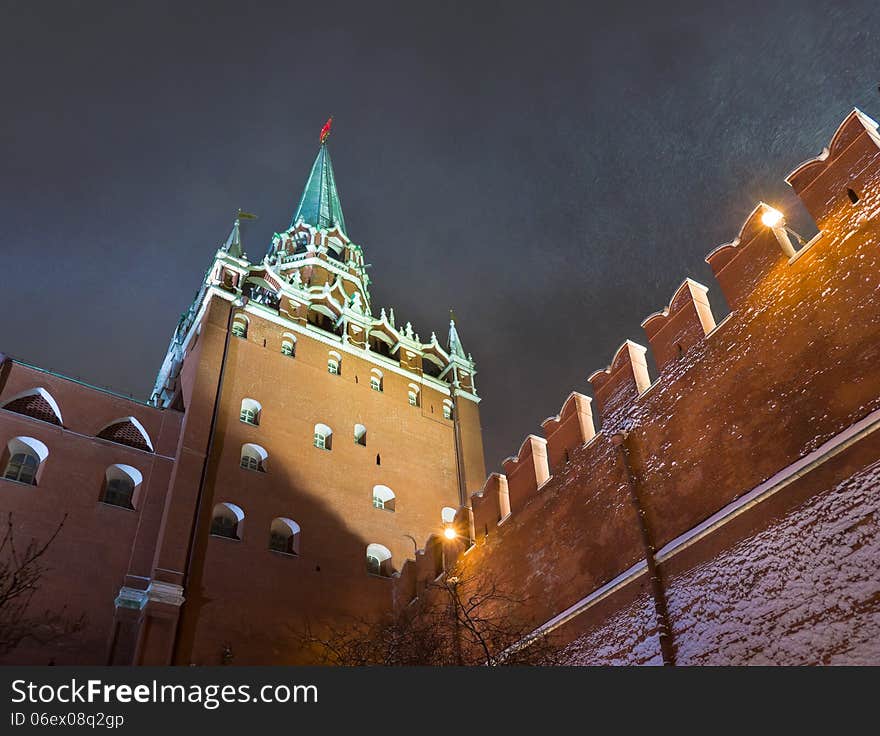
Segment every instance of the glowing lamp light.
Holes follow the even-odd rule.
[[[456,538],[457,534],[454,528],[450,527],[446,527],[444,531],[444,535],[446,539],[452,540]]]
[[[779,211],[771,207],[766,207],[766,208],[761,218],[763,225],[771,229],[779,227],[783,224],[784,218],[783,214]]]

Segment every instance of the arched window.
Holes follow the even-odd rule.
[[[260,403],[250,398],[246,398],[241,401],[240,416],[240,421],[255,426],[259,426],[261,411],[262,408]]]
[[[366,446],[367,442],[367,431],[365,426],[361,424],[354,424],[354,440],[355,444],[362,446]]]
[[[453,405],[451,400],[445,399],[443,401],[443,418],[452,420],[453,416]]]
[[[42,464],[48,456],[48,449],[45,444],[33,438],[27,437],[16,437],[9,441],[7,448],[7,461],[3,475],[5,479],[29,485],[36,485],[38,472]]]
[[[320,423],[315,425],[314,430],[314,446],[320,449],[328,451],[332,449],[332,429],[324,424]]]
[[[851,188],[847,188],[847,194],[852,204],[858,203],[859,199],[859,195]]]
[[[331,240],[326,241],[327,247],[327,256],[342,263],[346,263],[345,250],[341,244],[336,243]]]
[[[416,407],[420,406],[420,391],[417,385],[410,383],[408,390],[408,402],[410,406]]]
[[[223,502],[216,505],[213,510],[210,535],[239,540],[241,537],[242,529],[244,518],[244,512],[239,506],[227,502]]]
[[[375,508],[391,511],[395,511],[395,503],[396,497],[394,493],[389,487],[382,485],[377,485],[373,487],[372,498],[372,503]]]
[[[422,373],[435,378],[439,377],[443,368],[436,358],[427,354],[423,356],[422,363]]]
[[[383,356],[394,360],[398,359],[399,351],[392,351],[393,345],[391,338],[383,332],[378,330],[369,334],[368,341],[368,345],[369,349]]]
[[[265,465],[268,455],[265,449],[258,445],[250,443],[246,443],[241,447],[240,467],[244,469],[260,472],[265,472]]]
[[[153,452],[153,445],[143,425],[134,417],[129,416],[115,420],[107,425],[98,433],[96,437],[148,452]]]
[[[393,570],[390,550],[386,547],[380,544],[373,543],[367,546],[366,555],[367,571],[372,574],[387,577],[391,576]]]
[[[382,372],[377,369],[372,369],[370,379],[370,386],[373,391],[382,392],[383,390],[383,376]]]
[[[5,402],[2,407],[6,410],[60,426],[62,425],[61,413],[58,404],[46,389],[40,387],[27,390],[14,396]]]
[[[232,330],[233,336],[240,338],[246,338],[248,331],[248,319],[244,315],[239,313],[235,317],[233,321]]]
[[[341,375],[341,361],[342,363],[341,355],[335,351],[331,351],[328,355],[328,373],[335,375]]]
[[[105,481],[102,495],[100,499],[102,503],[129,509],[135,509],[136,496],[143,479],[142,474],[136,469],[131,466],[122,464],[116,464],[107,468],[105,475]]]
[[[270,527],[269,549],[276,552],[291,555],[295,555],[299,554],[300,527],[296,522],[291,519],[283,517],[278,517],[273,520]]]
[[[295,357],[296,347],[296,337],[289,333],[285,333],[282,339],[281,350],[281,354],[290,357]]]
[[[451,507],[443,507],[441,510],[441,519],[444,524],[451,524],[454,522],[457,511]]]
[[[310,239],[308,232],[299,231],[294,236],[294,244],[295,242],[294,254],[306,252]]]
[[[310,308],[307,314],[307,322],[312,325],[324,331],[336,334],[341,334],[342,325],[337,325],[337,319],[329,309],[321,305],[317,305]]]

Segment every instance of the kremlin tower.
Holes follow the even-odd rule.
[[[169,588],[173,608],[162,611],[173,626],[147,626],[140,650],[149,662],[218,663],[224,655],[237,663],[302,662],[295,648],[296,628],[346,617],[366,617],[389,608],[392,576],[426,539],[441,532],[485,478],[474,361],[464,351],[453,320],[444,346],[434,333],[424,341],[409,322],[398,321],[392,309],[373,310],[363,249],[349,238],[326,139],[329,126],[324,127],[320,148],[288,228],[274,235],[265,257],[252,263],[242,243],[239,214],[224,245],[218,250],[193,304],[178,324],[150,402],[186,413],[153,578]]]

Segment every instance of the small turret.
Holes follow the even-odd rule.
[[[246,259],[246,255],[242,247],[240,232],[240,219],[236,215],[232,229],[222,249],[232,257],[240,259]]]
[[[457,332],[454,319],[451,317],[448,339],[447,349],[451,357],[452,356],[456,356],[466,360],[468,359],[464,350]]]

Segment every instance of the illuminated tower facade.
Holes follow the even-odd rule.
[[[373,310],[363,249],[349,239],[326,138],[323,134],[320,149],[288,228],[275,234],[264,258],[250,260],[242,242],[239,214],[227,240],[218,250],[194,301],[177,326],[151,398],[152,405],[184,412],[180,438],[151,572],[128,579],[117,601],[117,645],[111,659],[149,664],[292,663],[309,661],[298,642],[305,627],[320,628],[326,621],[368,616],[391,609],[391,577],[424,540],[439,533],[485,478],[474,361],[465,351],[453,321],[446,340],[422,339],[409,322],[401,322],[390,309]]]

